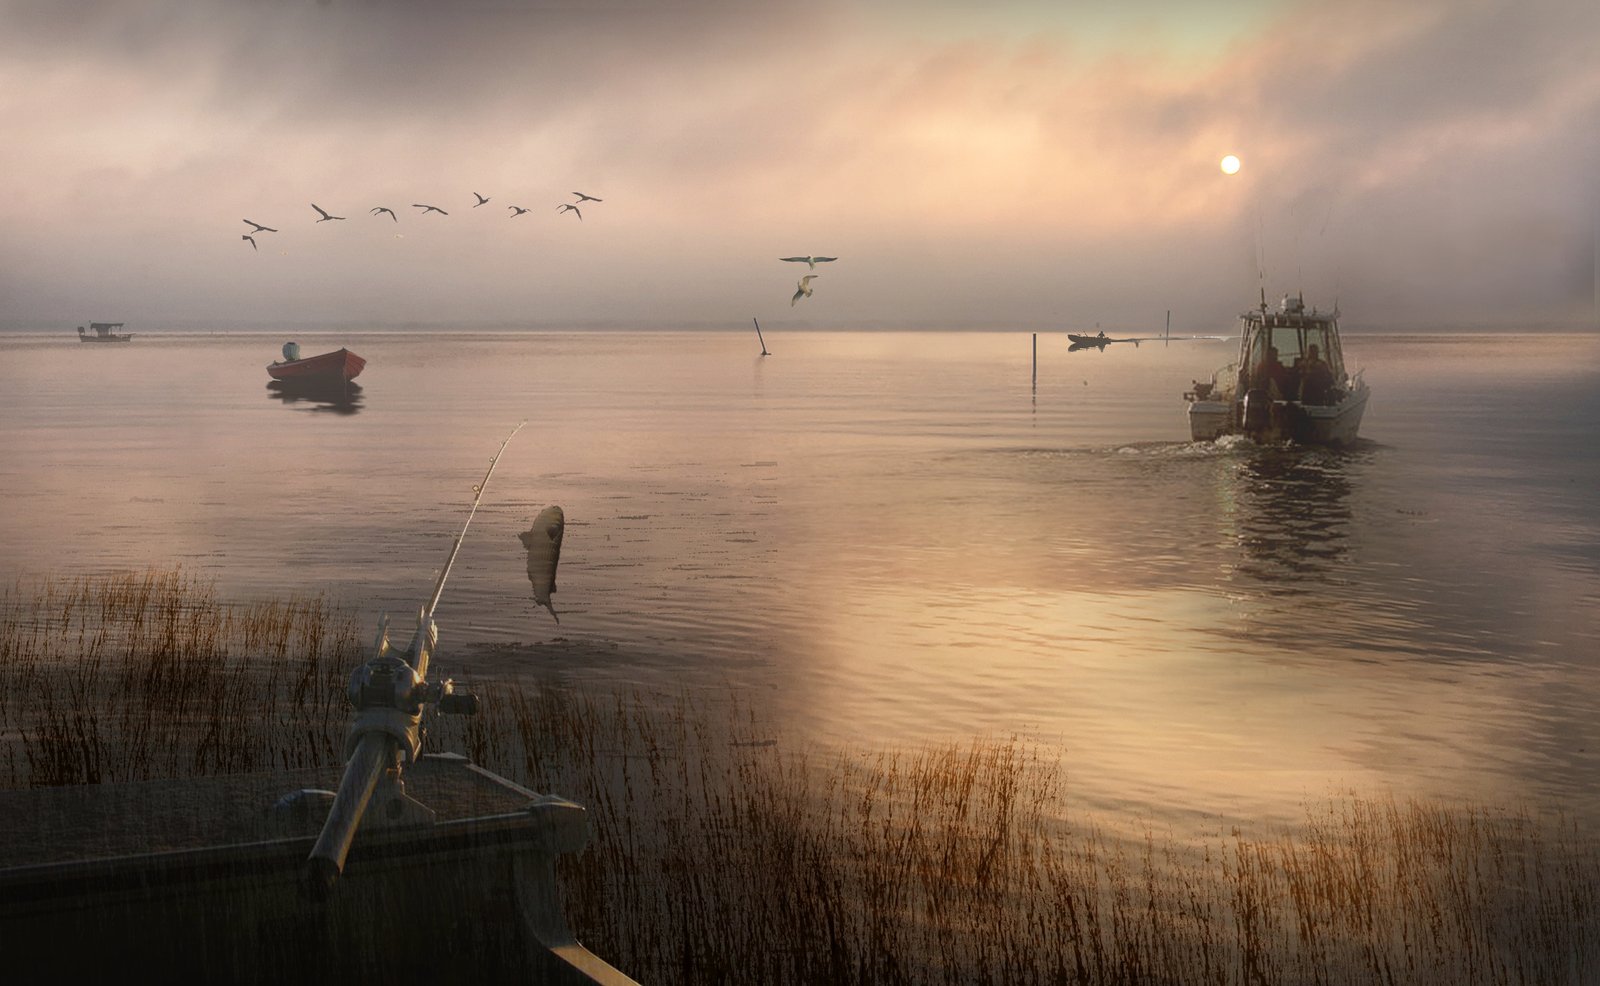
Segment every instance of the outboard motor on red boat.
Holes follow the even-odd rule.
[[[293,341],[289,341],[283,345],[282,352],[285,362],[292,362],[300,359],[299,344]]]
[[[1271,423],[1271,402],[1265,390],[1257,388],[1246,392],[1243,407],[1243,424],[1245,433],[1254,438],[1267,431]]]

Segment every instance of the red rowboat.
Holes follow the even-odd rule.
[[[365,360],[349,350],[341,348],[337,351],[305,358],[274,362],[266,367],[272,379],[299,384],[341,384],[352,379],[360,374],[365,365]]]

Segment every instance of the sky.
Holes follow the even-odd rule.
[[[133,328],[299,324],[707,327],[919,328],[1158,328],[1171,309],[1174,331],[1215,332],[1260,296],[1302,290],[1309,305],[1341,306],[1347,327],[1595,327],[1600,265],[1600,5],[1590,0],[1290,0],[1070,2],[842,2],[764,5],[732,0],[429,3],[422,0],[0,0],[0,325],[49,329],[112,319]],[[803,268],[779,257],[827,254],[810,297],[789,303]],[[576,190],[604,199],[564,214]],[[246,219],[276,228],[245,242]],[[1233,177],[1217,165],[1229,153],[1243,161]],[[318,224],[312,203],[347,219]]]

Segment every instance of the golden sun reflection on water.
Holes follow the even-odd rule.
[[[1062,811],[1110,813],[1136,825],[1142,812],[1154,808],[1167,820],[1219,816],[1260,823],[1300,821],[1300,805],[1345,788],[1458,798],[1472,791],[1501,801],[1521,795],[1504,786],[1506,739],[1516,699],[1486,675],[1362,662],[1353,654],[1315,647],[1275,657],[1247,654],[1226,645],[1246,618],[1237,602],[1215,592],[1183,589],[1105,594],[995,588],[973,591],[961,605],[933,601],[908,586],[861,587],[819,621],[810,712],[846,742],[870,748],[893,736],[966,740],[976,720],[994,740],[1021,735],[1063,755],[1069,802]]]

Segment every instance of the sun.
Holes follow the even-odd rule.
[[[1240,159],[1236,155],[1229,154],[1221,159],[1220,166],[1223,173],[1230,175],[1237,173],[1240,169],[1241,165]]]

